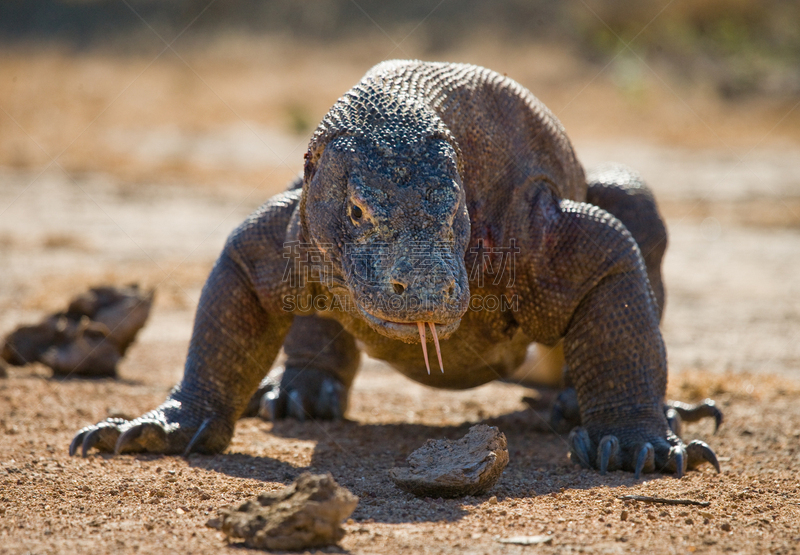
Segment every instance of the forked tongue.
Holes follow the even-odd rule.
[[[420,337],[426,366],[428,374],[430,375],[430,368],[427,351],[426,340],[426,335],[425,324],[422,322],[417,322]]]
[[[434,341],[441,372],[444,373],[442,358],[438,337],[435,326],[435,323],[429,322],[430,327]]]
[[[425,323],[421,322],[417,322],[420,337],[427,371],[430,376],[430,368],[427,350]],[[434,322],[429,322],[435,346],[440,367],[442,373],[444,372],[440,347]]]

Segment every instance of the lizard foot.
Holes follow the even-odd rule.
[[[203,418],[186,410],[179,401],[172,399],[167,401],[158,408],[136,419],[130,421],[118,418],[110,418],[95,425],[85,427],[78,431],[71,443],[69,449],[70,456],[75,455],[79,447],[84,458],[92,448],[116,454],[139,452],[188,455],[193,452],[209,454],[220,452],[227,447],[233,432],[233,427],[223,420],[210,416]]]
[[[642,473],[661,472],[673,473],[678,478],[682,477],[687,470],[692,470],[707,462],[720,472],[720,465],[714,452],[705,442],[695,440],[686,445],[680,438],[670,431],[665,434],[642,434],[641,430],[621,429],[615,434],[602,435],[599,440],[593,440],[585,427],[576,427],[569,433],[570,459],[585,468],[598,469],[602,476],[610,470],[633,470],[637,479]]]
[[[696,422],[706,418],[713,418],[715,422],[715,428],[714,433],[716,433],[724,419],[723,414],[712,399],[706,399],[694,405],[677,401],[669,401],[664,404],[664,412],[671,430],[677,437],[682,437],[682,422]],[[560,392],[551,410],[550,425],[556,433],[565,434],[577,426],[581,426],[581,420],[577,394],[575,388],[567,388]]]
[[[260,397],[258,415],[263,419],[273,421],[286,418],[294,418],[303,422],[308,418],[327,420],[343,420],[347,406],[349,389],[335,376],[327,372],[311,368],[299,369],[285,367],[279,385],[273,379],[268,383],[264,379],[256,395]]]

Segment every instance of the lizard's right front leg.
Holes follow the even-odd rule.
[[[183,378],[159,407],[134,420],[110,419],[81,429],[72,441],[69,451],[72,456],[79,448],[84,457],[92,447],[118,454],[128,452],[147,452],[171,454],[214,453],[223,451],[229,443],[237,420],[277,355],[292,320],[290,313],[264,308],[264,293],[255,289],[253,271],[230,240],[208,279],[201,295]],[[271,265],[281,264],[279,250]]]

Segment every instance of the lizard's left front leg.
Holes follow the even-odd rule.
[[[280,309],[283,296],[295,292],[290,283],[281,279],[285,266],[282,247],[292,196],[288,193],[270,200],[231,234],[203,289],[196,316],[183,378],[160,406],[133,420],[111,419],[79,429],[69,448],[70,456],[79,452],[85,457],[90,449],[116,453],[143,452],[187,455],[192,452],[215,453],[223,451],[231,440],[236,422],[277,355],[292,322],[293,315]]]
[[[619,468],[636,472],[670,471],[680,477],[686,471],[707,461],[719,468],[714,452],[704,442],[694,441],[686,445],[671,430],[663,410],[667,374],[665,349],[659,328],[658,309],[638,247],[622,224],[607,212],[586,204],[561,201],[555,214],[546,218],[539,239],[533,243],[534,259],[530,274],[537,316],[528,323],[534,331],[554,333],[553,322],[560,327],[558,335],[563,336],[565,357],[571,380],[576,389],[582,425],[572,430],[569,440],[571,458],[582,466],[607,471]]]

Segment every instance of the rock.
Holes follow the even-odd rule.
[[[38,360],[51,368],[55,375],[64,376],[72,375],[106,377],[115,377],[117,365],[122,357],[116,346],[110,339],[107,328],[102,324],[92,321],[84,315],[78,322],[74,323],[66,341],[56,343],[40,355]]]
[[[458,497],[470,495],[479,495],[487,491],[497,483],[509,460],[506,437],[497,428],[481,424],[471,427],[467,435],[457,441],[443,440],[429,440],[407,458],[408,467],[391,469],[388,474],[397,486],[420,497]]]
[[[338,485],[330,474],[314,475],[306,472],[300,475],[294,483],[279,492],[260,494],[257,498],[248,500],[238,506],[220,509],[220,517],[208,520],[207,526],[221,530],[230,538],[243,538],[247,547],[274,550],[299,550],[336,544],[345,534],[340,524],[354,511],[359,499],[346,489]]]
[[[72,299],[67,310],[67,315],[88,316],[94,322],[104,325],[108,332],[108,338],[117,348],[121,356],[125,354],[138,332],[146,324],[154,298],[153,289],[143,294],[139,289],[138,284],[133,284],[126,287],[119,288],[106,286],[92,288],[87,292]]]
[[[7,336],[0,350],[0,355],[9,365],[21,366],[35,362],[40,362],[50,367],[56,375],[71,376],[115,377],[118,363],[149,316],[154,296],[154,290],[142,294],[136,284],[121,288],[109,287],[96,287],[72,299],[66,311],[49,315],[37,325],[19,327]]]

